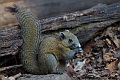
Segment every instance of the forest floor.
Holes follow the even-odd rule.
[[[99,32],[99,34],[88,42],[83,46],[84,52],[81,56],[81,54],[76,55],[77,57],[77,58],[70,61],[69,62],[66,67],[65,73],[63,74],[54,74],[42,75],[38,75],[26,74],[26,73],[23,68],[22,70],[22,65],[18,65],[6,67],[0,69],[1,74],[0,78],[4,80],[14,80],[18,78],[18,80],[91,80],[95,79],[106,80],[112,79],[110,80],[119,80],[120,78],[120,30],[119,23],[113,25],[112,26],[107,28],[103,31]]]
[[[66,67],[64,74],[58,74],[38,75],[33,75],[26,72],[25,71],[22,67],[19,57],[19,48],[22,44],[22,40],[20,36],[20,30],[19,26],[5,27],[1,28],[0,39],[6,40],[3,45],[2,40],[0,40],[0,80],[17,80],[15,79],[22,80],[120,80],[120,19],[119,21],[120,15],[119,16],[120,10],[120,2],[119,4],[107,5],[103,5],[102,8],[100,4],[98,7],[94,7],[85,11],[81,12],[80,13],[82,13],[82,15],[75,15],[75,14],[79,14],[75,12],[73,17],[73,14],[69,14],[65,16],[65,17],[57,17],[45,19],[43,19],[43,27],[42,31],[45,32],[46,30],[46,32],[50,31],[50,33],[56,31],[56,32],[62,29],[71,29],[76,28],[76,26],[80,26],[80,29],[75,29],[75,32],[81,32],[76,36],[80,39],[83,38],[83,41],[86,42],[82,46],[84,53],[75,55],[78,58],[70,60]],[[100,23],[93,26],[91,23]],[[56,27],[50,25],[56,25],[54,24],[59,25]],[[83,27],[84,24],[88,25],[86,26],[88,27]],[[85,39],[89,37],[89,38],[91,40]],[[66,16],[69,18],[67,20]],[[111,23],[104,22],[107,21]],[[63,23],[61,27],[61,25],[62,21]],[[92,37],[91,38],[91,34],[93,34]],[[78,24],[76,25],[76,23],[80,23]],[[90,25],[86,24],[91,24],[91,27]],[[116,20],[115,21],[115,22],[112,21]],[[93,33],[98,33],[96,34]]]

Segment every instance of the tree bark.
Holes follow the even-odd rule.
[[[87,9],[100,3],[107,4],[109,4],[114,3],[120,1],[118,0],[89,0],[91,1],[85,0],[0,0],[0,26],[4,26],[14,24],[18,24],[18,23],[15,17],[9,13],[4,10],[6,8],[4,7],[12,6],[14,4],[19,5],[17,6],[23,7],[29,9],[31,9],[34,14],[40,19],[47,18],[51,16],[53,16],[66,13],[72,12],[74,11]]]
[[[83,11],[79,11],[72,13],[70,13],[53,17],[40,20],[40,22],[42,26],[42,38],[43,38],[50,35],[54,35],[54,34],[64,30],[67,29],[68,29],[75,34],[76,34],[80,42],[83,44],[88,41],[96,35],[97,35],[98,32],[105,29],[107,27],[108,27],[113,24],[119,21],[120,21],[120,3],[114,3],[116,4],[106,5],[102,4]],[[20,36],[21,31],[20,27],[17,25],[12,26],[0,27],[0,56],[11,55],[9,54],[16,55],[14,54],[19,53],[19,48],[22,44],[23,40],[22,42],[21,34]]]

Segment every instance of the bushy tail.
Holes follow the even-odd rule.
[[[23,8],[20,8],[16,6],[12,7],[7,7],[6,10],[10,12],[11,12],[16,15],[18,21],[22,29],[22,35],[23,41],[22,50],[20,56],[21,54],[21,60],[24,67],[28,72],[36,74],[39,74],[39,67],[36,56],[36,53],[38,53],[38,51],[40,40],[40,33],[41,29],[40,31],[41,26],[37,18],[29,11]]]

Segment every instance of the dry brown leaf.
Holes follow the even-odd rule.
[[[110,37],[112,42],[114,43],[117,48],[119,48],[120,47],[119,43],[120,44],[119,40],[118,40],[116,35],[115,34],[111,29],[112,28],[108,28],[105,34],[109,36]]]
[[[120,49],[116,49],[118,50],[115,50],[113,55],[115,56],[113,57],[120,59]]]
[[[108,62],[110,62],[113,58],[113,53],[112,55],[111,51],[108,52],[103,54],[103,61]]]
[[[117,48],[120,48],[120,44],[119,46],[120,43],[120,39],[119,41],[115,35],[113,41]]]
[[[77,74],[74,70],[72,65],[69,63],[68,62],[66,69],[66,73],[70,76],[76,76]]]
[[[82,61],[84,62],[78,61],[77,63],[74,67],[74,71],[76,71],[79,72],[77,71],[82,72],[82,69],[85,64],[85,61],[87,60]]]
[[[104,41],[109,45],[113,44],[111,42],[107,37]]]
[[[118,60],[108,63],[106,63],[106,69],[112,70],[116,70],[118,67]]]
[[[120,71],[120,61],[119,59],[118,68]]]
[[[95,43],[97,47],[103,47],[104,45],[104,41],[103,40],[99,40]]]
[[[0,80],[6,80],[4,75],[0,75]]]
[[[86,54],[90,54],[88,53],[92,51],[92,46],[96,43],[94,42],[90,42],[86,44],[83,49],[85,55]]]
[[[111,78],[116,78],[117,75],[118,77],[118,73],[114,72],[113,71],[110,75]]]

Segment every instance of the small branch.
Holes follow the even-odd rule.
[[[17,68],[22,66],[22,64],[18,65],[15,65],[6,67],[0,68],[0,72],[3,71],[10,69]]]
[[[20,73],[18,74],[17,74],[8,78],[10,80],[15,80],[21,76],[23,75]]]
[[[9,55],[14,55],[18,53],[18,51],[15,51],[11,52],[7,52],[3,54],[0,54],[0,58],[1,57]]]

